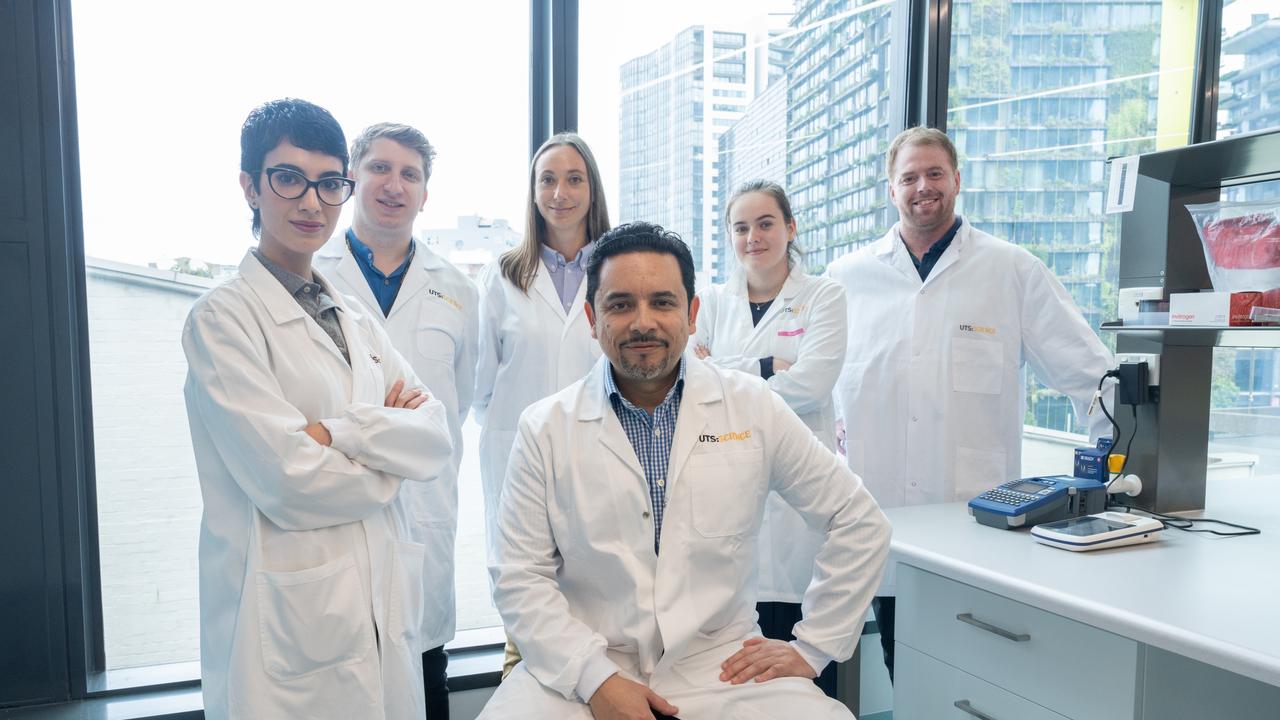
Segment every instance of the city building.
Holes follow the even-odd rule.
[[[770,180],[786,186],[786,96],[787,86],[785,82],[774,82],[749,105],[741,118],[720,136],[718,143],[719,180],[717,187],[716,209],[712,232],[718,234],[718,241],[713,244],[713,281],[722,284],[737,264],[736,257],[726,240],[727,231],[722,222],[727,199],[737,187],[745,182],[756,179]]]
[[[770,49],[768,25],[782,26],[787,18],[770,15],[734,28],[699,25],[686,28],[659,49],[625,63],[620,70],[621,102],[619,116],[619,222],[644,219],[678,233],[690,246],[700,278],[715,276],[719,137],[742,116],[750,102],[765,89],[770,79],[783,76],[787,55],[780,49]]]
[[[1223,56],[1239,56],[1242,61],[1239,67],[1222,75],[1222,88],[1219,95],[1219,116],[1225,116],[1218,133],[1220,137],[1230,134],[1251,132],[1280,125],[1280,17],[1271,17],[1266,14],[1255,14],[1247,28],[1222,41]]]
[[[520,241],[522,234],[503,219],[487,220],[479,216],[459,216],[455,228],[438,228],[426,229],[421,232],[422,241],[433,251],[446,259],[474,279],[483,267]]]
[[[834,259],[882,235],[894,222],[884,180],[883,153],[890,139],[890,50],[892,5],[886,5],[859,11],[851,0],[799,0],[790,24],[799,31],[792,37],[792,57],[787,69],[787,187],[798,224],[798,237],[811,270],[821,270]]]

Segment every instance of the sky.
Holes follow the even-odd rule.
[[[250,109],[267,100],[287,96],[304,98],[331,110],[350,138],[365,126],[381,121],[408,122],[424,132],[439,151],[419,227],[454,227],[458,214],[504,218],[519,228],[524,209],[528,151],[528,0],[487,0],[478,3],[365,1],[358,5],[333,1],[220,0],[216,3],[182,3],[152,0],[74,1],[73,20],[86,254],[136,264],[183,256],[225,264],[237,264],[253,241],[248,211],[239,184],[239,130]],[[350,204],[344,209],[343,228],[349,222]]]
[[[374,121],[411,123],[425,133],[439,151],[418,228],[454,227],[457,216],[476,214],[522,227],[528,168],[528,0],[488,0],[476,3],[366,0],[355,13],[350,2],[239,0],[194,4],[152,0],[74,1],[73,20],[86,254],[133,264],[166,263],[178,257],[235,265],[254,242],[238,180],[239,129],[249,111],[265,100],[287,96],[305,98],[332,111],[349,138]],[[580,128],[597,157],[611,196],[617,179],[618,68],[630,58],[652,52],[688,25],[724,21],[792,7],[790,2],[747,0],[690,3],[665,0],[636,4],[583,0],[580,23]],[[349,222],[350,206],[346,207],[341,226]]]

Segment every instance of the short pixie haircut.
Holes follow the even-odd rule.
[[[285,141],[301,149],[325,154],[340,159],[343,167],[343,175],[348,174],[349,158],[344,135],[340,125],[329,111],[305,100],[290,98],[268,101],[252,110],[244,122],[241,132],[241,154],[240,169],[251,176],[255,190],[260,192],[259,181],[266,155]],[[252,228],[256,237],[262,225],[260,211],[254,207]]]
[[[671,255],[676,259],[681,271],[683,285],[689,302],[693,300],[695,289],[695,273],[693,259],[689,248],[679,235],[655,224],[644,222],[634,222],[616,227],[601,236],[587,263],[587,299],[593,309],[595,296],[599,283],[602,266],[608,258],[623,254],[644,252]]]

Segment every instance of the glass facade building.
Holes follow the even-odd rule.
[[[690,245],[698,272],[704,277],[715,275],[719,167],[717,160],[720,136],[742,117],[750,101],[766,88],[771,78],[781,78],[786,55],[771,51],[767,29],[754,34],[746,22],[740,29],[696,24],[678,33],[672,40],[652,52],[625,63],[620,70],[619,153],[619,222],[643,219],[678,233]],[[749,42],[759,34],[761,42]]]

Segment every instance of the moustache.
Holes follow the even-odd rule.
[[[667,341],[661,339],[654,334],[638,335],[640,334],[633,334],[619,346],[624,348],[636,343],[658,343],[665,347],[668,346]]]

